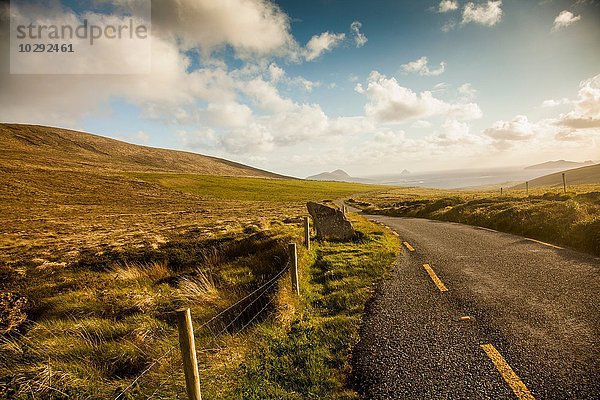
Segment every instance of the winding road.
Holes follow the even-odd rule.
[[[517,236],[466,225],[422,219],[367,216],[371,220],[392,228],[400,237],[403,249],[397,265],[381,284],[364,317],[360,341],[355,350],[353,362],[354,380],[360,393],[367,399],[600,399],[600,305],[599,258]]]

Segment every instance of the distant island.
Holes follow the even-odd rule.
[[[310,176],[306,178],[307,180],[330,181],[347,182],[366,183],[373,182],[368,179],[352,177],[347,173],[344,170],[338,169],[330,172],[325,172]]]
[[[555,161],[550,161],[526,167],[525,170],[534,170],[538,169],[540,170],[561,169],[565,169],[581,167],[595,164],[590,160],[582,162],[577,162],[562,160],[557,160]]]

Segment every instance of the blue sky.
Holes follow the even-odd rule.
[[[405,168],[414,171],[523,165],[555,159],[600,160],[600,1],[455,1],[370,1],[324,0],[304,1],[230,0],[216,3],[210,0],[153,2],[152,37],[152,73],[136,75],[20,75],[1,70],[0,120],[65,126],[136,143],[215,155],[298,177],[342,167],[353,175],[385,174]],[[103,12],[113,12],[111,8],[89,10],[81,1],[54,1],[51,7],[57,21]],[[97,51],[104,60],[115,56],[108,47]],[[6,51],[7,37],[2,37],[2,47]]]

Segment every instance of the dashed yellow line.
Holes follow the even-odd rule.
[[[536,239],[526,238],[529,242],[530,241],[541,244],[547,246],[557,249],[563,249],[563,248],[552,244],[537,240]]]
[[[423,266],[429,275],[432,280],[441,292],[447,292],[448,290],[444,284],[437,275],[434,271],[429,264],[423,264]]]
[[[508,384],[515,394],[520,400],[535,400],[535,399],[526,386],[521,380],[502,356],[492,344],[482,344],[480,346],[492,361],[504,379]]]
[[[405,242],[402,243],[407,247],[407,248],[410,252],[414,252],[415,250],[409,243],[405,241]]]

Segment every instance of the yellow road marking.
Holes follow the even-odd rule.
[[[409,243],[405,241],[405,242],[402,243],[406,246],[409,251],[414,252],[415,250]]]
[[[525,385],[502,356],[492,344],[482,344],[480,346],[486,353],[515,394],[520,400],[536,400]]]
[[[400,235],[396,232],[394,231],[393,231],[392,230],[393,235],[398,236]]]
[[[562,249],[564,248],[555,245],[540,241],[535,239],[527,238],[526,239],[528,240],[537,243],[547,246],[557,249]]]
[[[448,290],[444,284],[433,270],[429,264],[423,264],[423,266],[429,275],[432,280],[441,292],[444,292],[449,291]]]
[[[482,227],[477,227],[480,229],[487,230],[485,231],[496,232],[496,233],[499,231],[490,228]]]

